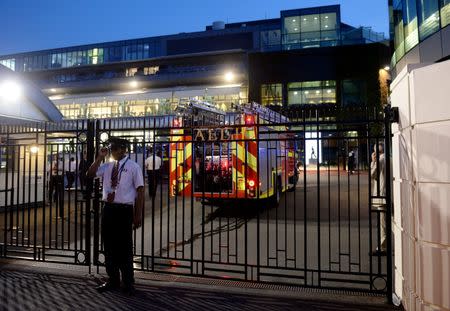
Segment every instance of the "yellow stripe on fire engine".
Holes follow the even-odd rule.
[[[247,166],[255,172],[257,172],[257,160],[255,156],[249,152],[247,150],[247,160],[245,157],[245,146],[242,146],[241,143],[238,143],[237,146],[237,156],[239,160],[246,164],[247,164]]]

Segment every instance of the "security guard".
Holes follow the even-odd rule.
[[[102,214],[102,235],[104,244],[105,264],[109,280],[96,289],[101,292],[119,288],[120,282],[119,270],[122,275],[123,291],[131,295],[134,291],[132,228],[140,228],[142,221],[142,211],[144,203],[144,184],[142,170],[137,163],[129,159],[126,153],[129,142],[126,139],[112,138],[108,141],[113,161],[101,164],[109,152],[107,148],[102,148],[95,161],[90,167],[87,173],[88,177],[98,177],[103,179],[103,194],[104,208]]]

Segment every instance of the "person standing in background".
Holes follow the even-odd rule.
[[[152,199],[153,198],[155,197],[159,179],[160,177],[160,171],[162,164],[162,160],[160,156],[160,153],[155,154],[153,149],[151,148],[149,151],[147,159],[145,161],[145,167],[147,172],[148,186],[149,195]]]

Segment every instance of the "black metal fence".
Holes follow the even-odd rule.
[[[329,110],[305,109],[299,112],[284,112],[289,118],[276,123],[265,121],[256,116],[246,121],[247,116],[231,115],[218,124],[173,116],[64,122],[1,127],[0,166],[0,256],[100,266],[104,263],[100,231],[102,207],[101,196],[101,181],[84,178],[87,167],[93,160],[96,150],[112,136],[126,137],[130,142],[130,158],[141,166],[146,178],[146,196],[142,227],[134,231],[134,268],[139,270],[326,288],[344,288],[389,294],[392,290],[392,246],[390,240],[391,199],[389,154],[390,150],[389,116],[366,110]],[[147,172],[145,162],[157,163],[156,156],[163,160],[159,172]],[[383,232],[388,236],[384,243]]]

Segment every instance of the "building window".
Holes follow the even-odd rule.
[[[319,81],[297,82],[293,82],[288,84],[288,105],[303,105],[326,104],[336,104],[336,82],[331,80],[326,81]]]
[[[278,50],[280,49],[281,41],[281,32],[279,29],[277,30],[261,31],[261,40],[260,38],[261,45],[261,49],[264,50]]]
[[[344,80],[342,83],[342,105],[350,107],[359,106],[365,106],[367,101],[366,94],[366,85],[365,81],[361,80]]]
[[[440,26],[439,17],[439,7],[438,0],[419,0],[417,1],[419,12],[418,11],[419,25],[419,34],[420,40],[423,40],[432,34],[438,31]]]
[[[282,106],[283,101],[282,92],[282,86],[281,82],[276,84],[265,84],[261,85],[261,104],[265,106],[271,106],[275,105],[278,106]]]
[[[326,46],[332,46],[337,45],[339,37],[338,32],[339,27],[336,13],[325,13],[321,14],[314,14],[285,17],[283,23],[283,47],[288,50],[293,49]]]
[[[155,66],[151,67],[144,67],[144,71],[143,69],[144,75],[152,75],[156,74],[159,70],[159,66]]]
[[[3,59],[5,60],[0,60],[0,64],[14,71],[15,71],[15,59]]]
[[[441,27],[443,28],[450,24],[450,0],[441,0],[441,15],[440,13],[441,19]]]
[[[127,68],[126,71],[126,77],[132,77],[137,73],[138,69],[139,68]]]
[[[418,22],[417,13],[416,0],[405,0],[403,4],[403,19],[404,25],[405,47],[405,52],[407,52],[417,45],[419,41],[418,30]]]

